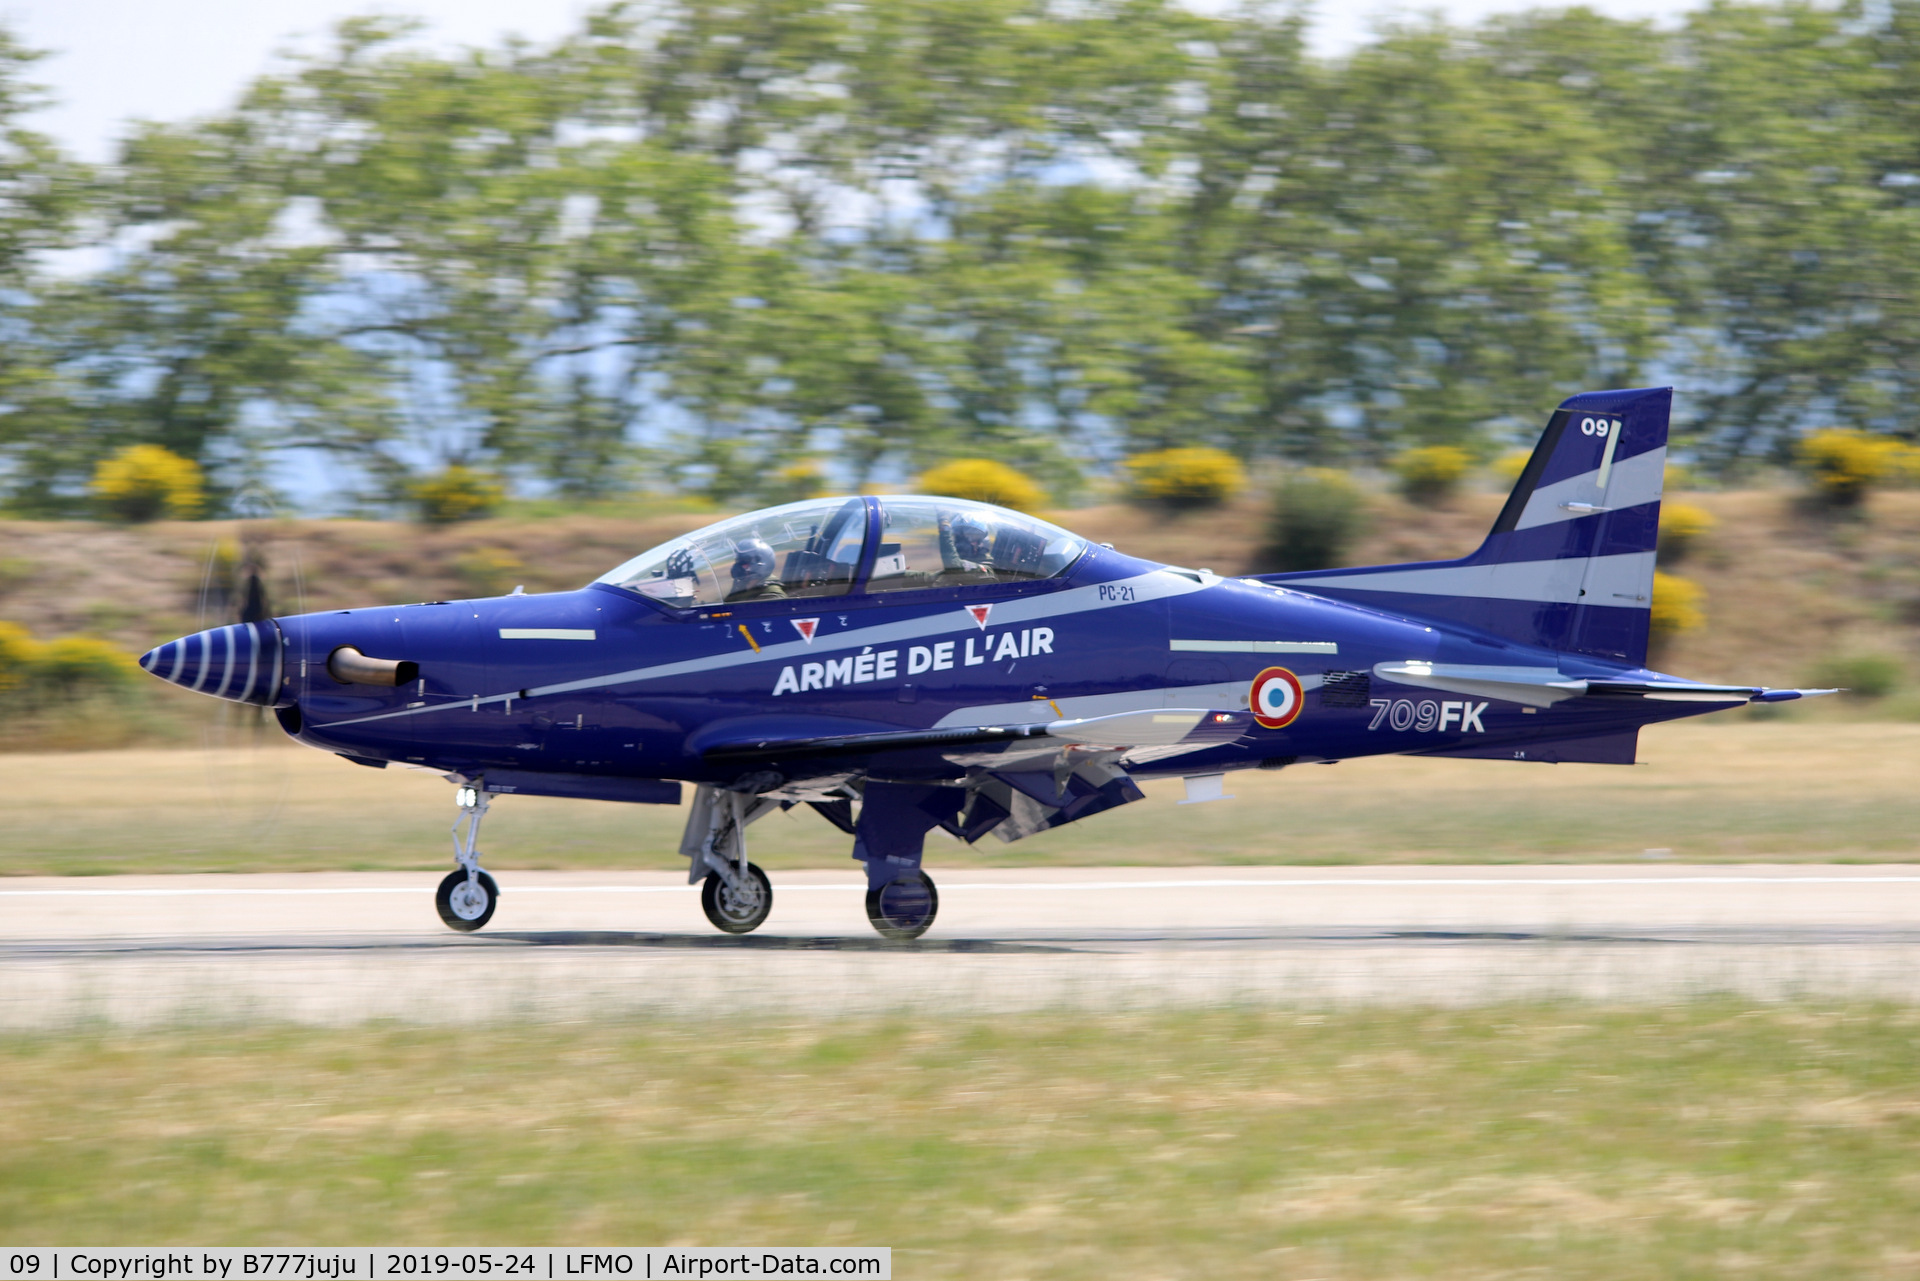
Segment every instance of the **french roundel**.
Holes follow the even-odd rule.
[[[1289,669],[1271,666],[1258,674],[1252,682],[1250,693],[1250,707],[1259,726],[1271,729],[1285,728],[1297,717],[1303,705],[1303,692],[1298,678]]]

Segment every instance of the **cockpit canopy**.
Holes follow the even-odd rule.
[[[1013,583],[1057,577],[1086,550],[1086,541],[1049,523],[1006,509],[960,499],[912,495],[809,500],[766,509],[722,522],[649,550],[598,579],[673,608],[845,595],[866,566],[865,592],[877,592]],[[869,505],[877,510],[879,533],[875,547],[868,549]]]

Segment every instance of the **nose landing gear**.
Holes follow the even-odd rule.
[[[494,879],[479,867],[478,833],[491,798],[483,786],[462,786],[455,795],[459,813],[451,830],[458,869],[446,876],[437,887],[435,901],[439,916],[448,927],[461,932],[477,931],[488,923],[496,909],[500,892]]]
[[[747,860],[745,827],[780,807],[777,801],[703,785],[697,787],[680,852],[690,860],[689,881],[701,882],[701,904],[706,917],[716,928],[731,934],[746,934],[758,928],[770,914],[773,898],[769,879],[761,868]]]

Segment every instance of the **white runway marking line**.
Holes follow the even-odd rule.
[[[942,893],[972,890],[1054,892],[1094,890],[1156,890],[1178,888],[1249,888],[1308,889],[1324,887],[1432,887],[1648,885],[1855,885],[1920,884],[1920,876],[1677,876],[1667,877],[1504,878],[1340,878],[1285,880],[1224,879],[1206,880],[1063,882],[954,882],[940,885]],[[371,894],[425,895],[434,892],[431,886],[397,887],[163,888],[0,890],[0,898],[53,897],[161,897],[312,896]],[[694,885],[639,886],[625,885],[564,886],[520,885],[502,888],[502,894],[589,893],[601,894],[694,893]],[[865,891],[865,882],[838,884],[777,884],[781,892]]]

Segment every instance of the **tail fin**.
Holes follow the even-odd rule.
[[[1459,560],[1260,576],[1265,580],[1385,610],[1461,623],[1512,641],[1641,665],[1645,662],[1671,400],[1671,388],[1589,392],[1567,399],[1555,412],[1490,533],[1478,551]]]

